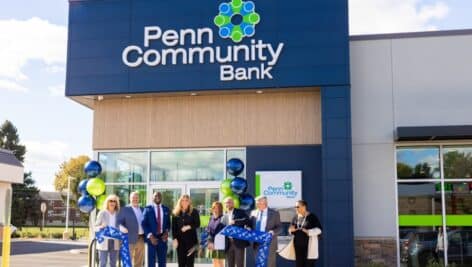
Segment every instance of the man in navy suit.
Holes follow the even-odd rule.
[[[170,213],[169,208],[161,204],[162,196],[160,192],[155,192],[153,195],[153,204],[147,206],[144,210],[144,219],[142,223],[148,247],[148,267],[155,267],[156,259],[156,253],[158,260],[158,267],[165,267],[166,265],[167,243],[170,226]]]
[[[122,232],[128,233],[129,247],[131,255],[132,261],[132,265],[135,267],[143,267],[144,249],[144,231],[141,225],[143,220],[143,208],[139,206],[139,192],[132,192],[129,197],[130,201],[130,205],[125,207],[121,208],[117,217],[117,225],[119,225]]]
[[[230,238],[226,237],[226,241],[225,254],[228,267],[244,267],[244,262],[245,248],[249,246],[249,242],[242,240]],[[224,201],[225,206],[227,211],[226,212],[222,219],[222,223],[226,225],[232,225],[244,228],[244,227],[249,225],[250,221],[248,216],[244,210],[238,209],[234,207],[234,201],[231,197],[227,197]]]

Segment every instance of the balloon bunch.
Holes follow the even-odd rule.
[[[101,174],[102,168],[99,162],[93,160],[86,163],[84,167],[84,171],[88,177],[81,181],[78,186],[78,191],[82,196],[78,200],[77,204],[81,212],[88,213],[92,211],[96,207],[100,210],[106,198],[105,191],[105,184],[103,180],[97,177],[97,176]]]
[[[229,197],[233,199],[235,207],[247,211],[254,209],[255,203],[254,197],[246,192],[248,187],[247,180],[241,177],[237,177],[244,171],[244,163],[240,159],[236,158],[232,158],[226,162],[226,166],[229,174],[234,177],[223,180],[220,186],[220,190],[224,198]]]

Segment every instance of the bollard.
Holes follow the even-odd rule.
[[[10,235],[10,226],[4,226],[3,231],[3,237],[2,256],[2,267],[9,267],[10,249],[10,244],[11,240]]]

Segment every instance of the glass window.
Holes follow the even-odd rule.
[[[397,174],[398,178],[402,179],[406,179],[429,178],[440,179],[439,151],[439,147],[398,147],[397,150]]]
[[[151,182],[164,181],[221,181],[224,177],[224,150],[216,150],[212,151],[173,151],[151,152]]]
[[[455,147],[444,147],[443,151],[444,167],[444,178],[472,178],[472,147],[461,147],[457,146]]]
[[[472,266],[472,227],[450,227],[447,233],[448,238],[447,247],[448,263],[452,266]]]
[[[399,215],[442,215],[441,194],[441,183],[400,183],[398,186],[398,205]],[[430,222],[423,222],[429,226]],[[442,222],[442,219],[438,220]]]
[[[101,164],[103,169],[102,176],[106,183],[135,183],[146,182],[146,177],[148,162],[147,158],[148,152],[105,152],[103,153],[99,153],[99,161]]]
[[[145,185],[107,185],[106,188],[106,195],[115,194],[119,197],[121,206],[125,206],[129,204],[129,197],[130,193],[136,191],[139,193],[139,197],[140,205],[143,207],[149,203],[149,201],[147,201],[147,189]]]

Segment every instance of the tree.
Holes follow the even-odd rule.
[[[35,186],[35,182],[33,179],[30,172],[24,174],[24,184],[12,184],[13,191],[12,198],[12,216],[11,220],[13,225],[21,226],[25,225],[28,219],[35,225],[38,225],[40,218],[40,207],[39,190]]]
[[[32,177],[32,173],[30,172],[24,174],[24,184],[16,184],[12,185],[13,192],[12,195],[12,224],[22,227],[26,222],[28,218],[35,224],[37,224],[39,220],[39,191],[35,186],[35,182]],[[16,127],[10,121],[6,120],[0,127],[0,148],[11,150],[19,161],[24,162],[26,147],[20,144],[20,138]]]
[[[60,165],[60,169],[55,175],[54,186],[57,191],[61,191],[67,190],[68,184],[68,177],[70,176],[76,179],[71,179],[71,193],[73,196],[77,196],[77,187],[80,181],[86,178],[86,175],[84,171],[84,166],[90,159],[87,155],[82,155],[74,158],[72,158],[68,162],[64,162]]]
[[[79,196],[79,192],[77,192],[77,188],[80,181],[86,179],[86,175],[84,171],[84,165],[90,160],[89,156],[81,155],[74,158],[69,159],[69,161],[61,163],[59,171],[55,175],[54,186],[56,190],[62,192],[67,190],[68,186],[68,176],[75,178],[70,180],[70,192],[71,196],[70,203],[71,207],[77,208],[76,201]],[[81,213],[81,220],[88,223],[88,214]],[[63,200],[66,202],[66,199]]]
[[[20,145],[20,141],[17,129],[10,121],[6,120],[0,127],[0,148],[1,148],[13,151],[14,154],[19,161],[24,162],[24,156],[26,152],[26,148],[24,145]]]

